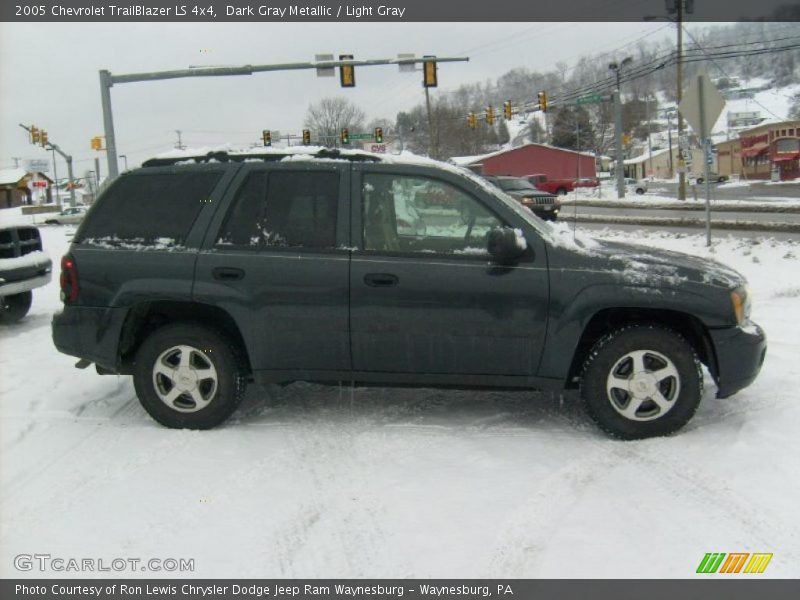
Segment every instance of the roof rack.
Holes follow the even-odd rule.
[[[261,160],[267,162],[279,161],[285,158],[295,156],[306,156],[320,158],[346,160],[357,162],[380,162],[380,157],[370,153],[354,151],[342,152],[338,149],[325,148],[317,151],[302,152],[286,152],[274,151],[254,153],[230,153],[226,151],[214,151],[199,155],[193,155],[189,154],[180,156],[150,159],[142,163],[142,167],[153,167],[170,166],[191,161],[198,164],[213,162],[242,162],[250,160]]]

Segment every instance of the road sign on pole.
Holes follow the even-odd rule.
[[[722,111],[725,105],[725,99],[716,88],[706,73],[699,73],[691,82],[683,94],[683,98],[677,108],[701,140],[710,138],[711,130]]]
[[[701,72],[697,74],[688,87],[678,108],[683,116],[702,141],[705,158],[710,155],[711,142],[710,137],[713,126],[724,108],[725,101],[706,73]],[[710,202],[709,159],[704,161],[704,181],[706,189],[706,241],[708,247],[711,243],[711,215]]]
[[[592,104],[596,103],[600,103],[604,102],[609,101],[610,97],[605,95],[597,94],[593,94],[576,99],[576,105]]]

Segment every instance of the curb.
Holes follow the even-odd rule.
[[[680,218],[648,217],[606,217],[598,215],[578,215],[576,219],[574,215],[570,215],[565,212],[560,213],[558,217],[559,221],[586,223],[599,223],[629,225],[659,225],[671,227],[696,228],[705,228],[706,223],[704,220]],[[728,220],[711,220],[711,228],[721,230],[738,230],[792,233],[800,233],[800,223],[764,222]]]

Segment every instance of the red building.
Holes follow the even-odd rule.
[[[456,164],[467,167],[478,173],[486,175],[498,175],[523,176],[535,174],[545,174],[550,179],[572,179],[597,177],[594,154],[564,149],[541,144],[530,143],[519,147],[497,151],[489,154],[467,157],[455,157],[450,160]]]

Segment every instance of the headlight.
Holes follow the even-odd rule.
[[[751,307],[751,303],[749,289],[745,286],[736,289],[731,292],[731,300],[737,324],[741,325],[749,319]]]

